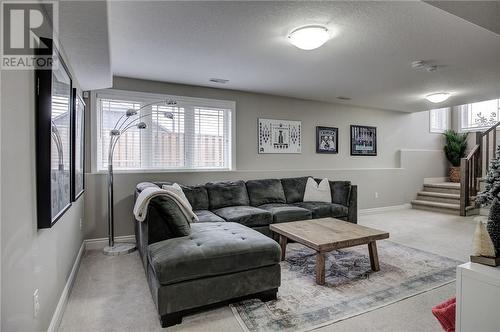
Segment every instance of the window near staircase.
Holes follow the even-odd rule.
[[[108,166],[108,148],[111,130],[119,118],[129,109],[139,110],[142,106],[156,101],[167,100],[177,100],[177,106],[162,106],[154,105],[141,110],[139,116],[145,115],[141,120],[147,124],[146,129],[141,130],[133,128],[123,133],[115,148],[113,166],[115,170],[190,171],[191,170],[232,170],[232,160],[233,152],[232,143],[235,102],[228,101],[128,92],[113,90],[104,90],[96,93],[96,133],[95,142],[97,146],[95,159],[97,163],[97,171],[106,171]],[[166,117],[165,112],[173,113],[173,118]]]
[[[490,127],[499,121],[500,99],[492,99],[494,100],[489,100],[475,103],[467,104],[459,106],[460,110],[461,118],[461,129],[466,131],[468,130],[485,129]]]
[[[450,108],[442,108],[440,109],[436,109],[430,110],[430,132],[435,133],[442,133],[448,129],[450,128]]]

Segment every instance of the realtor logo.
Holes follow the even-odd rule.
[[[1,1],[2,30],[1,39],[2,50],[1,69],[52,69],[52,45],[48,45],[41,40],[41,38],[57,41],[55,27],[57,27],[57,3],[52,1],[35,2],[13,1]]]

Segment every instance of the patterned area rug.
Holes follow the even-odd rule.
[[[297,243],[288,244],[286,261],[282,262],[282,282],[278,295],[278,300],[263,303],[259,300],[250,300],[231,305],[233,312],[243,328],[247,331],[307,331],[373,310],[449,283],[455,279],[456,267],[461,262],[385,240],[377,242],[380,264],[380,272],[371,272],[367,245],[330,252],[326,257],[326,286],[315,285],[315,252]]]

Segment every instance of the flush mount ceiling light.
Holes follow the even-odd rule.
[[[442,102],[446,100],[450,97],[451,94],[447,92],[437,92],[439,93],[435,93],[427,95],[425,98],[429,101],[433,103],[438,103]]]
[[[300,49],[305,50],[311,50],[316,49],[320,47],[327,42],[330,37],[327,28],[323,26],[315,25],[310,25],[294,29],[288,36],[290,43]]]

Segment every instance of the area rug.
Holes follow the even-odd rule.
[[[456,266],[462,262],[385,240],[377,242],[380,264],[380,272],[371,272],[367,245],[330,252],[326,257],[326,286],[315,285],[315,252],[295,242],[288,245],[286,260],[281,263],[282,271],[282,281],[277,300],[264,303],[259,300],[249,300],[231,305],[232,310],[243,329],[247,331],[308,331],[388,305],[446,284],[455,280]]]

